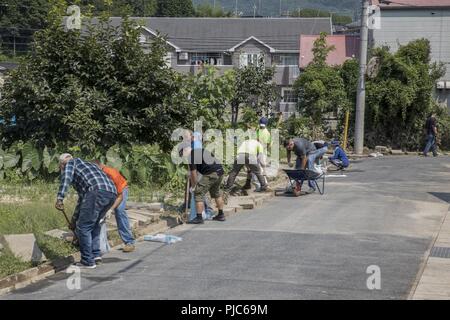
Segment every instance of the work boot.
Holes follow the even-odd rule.
[[[128,253],[135,251],[135,245],[133,244],[128,244],[124,245],[124,246],[122,250],[123,252]]]
[[[245,190],[250,190],[252,188],[251,184],[251,180],[247,180],[245,184],[242,189]]]
[[[215,221],[219,221],[223,222],[227,219],[225,219],[225,215],[223,214],[219,214],[213,217],[214,222]]]
[[[202,216],[197,216],[192,220],[187,223],[190,224],[204,224],[204,220],[203,220]]]

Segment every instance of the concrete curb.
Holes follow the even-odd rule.
[[[45,263],[36,267],[0,279],[0,296],[10,293],[15,290],[20,289],[39,281],[47,278],[52,275],[65,269],[75,262],[80,260],[80,253],[77,252],[69,256],[51,261]],[[137,229],[136,232],[136,241],[144,241],[145,234],[163,233],[178,226],[182,225],[181,220],[175,217],[161,217],[159,221]],[[224,212],[227,217],[232,216],[244,210],[247,212],[259,206],[263,203],[269,200],[275,196],[274,192],[268,193],[255,193],[251,192],[248,197],[249,202],[253,202],[254,206],[239,206],[225,207]],[[110,242],[112,249],[118,249],[122,244],[121,239],[116,239]],[[275,186],[279,186],[285,180],[279,179],[272,182]]]
[[[57,259],[23,271],[0,279],[0,296],[7,294],[15,290],[20,289],[46,278],[56,273],[64,270],[72,264],[80,260],[80,252],[78,252],[66,257]],[[143,241],[143,235],[149,233],[157,233],[164,232],[178,225],[175,218],[162,219],[157,222],[136,230],[137,234],[137,240]],[[114,240],[110,240],[111,249],[117,249],[122,246],[122,242],[119,238]]]
[[[449,209],[445,215],[443,217],[440,223],[439,229],[438,231],[434,236],[423,256],[419,270],[412,284],[408,294],[407,296],[407,300],[413,300],[421,279],[424,273],[428,263],[428,261],[430,257],[431,251],[435,245],[437,241],[442,230],[443,225],[450,211],[450,206]]]
[[[8,276],[4,278],[0,279],[0,296],[11,292],[15,290],[23,288],[31,284],[44,279],[64,269],[71,264],[80,259],[80,255],[78,251],[72,255],[49,262],[43,264],[33,268],[25,270],[19,273]]]

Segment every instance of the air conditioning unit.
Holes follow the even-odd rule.
[[[179,60],[188,60],[189,58],[188,53],[186,52],[182,52],[180,53],[179,54]]]
[[[436,84],[436,88],[439,89],[445,89],[445,82],[443,81],[438,81]]]

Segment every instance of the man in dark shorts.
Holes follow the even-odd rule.
[[[189,161],[190,177],[191,189],[193,190],[196,207],[197,216],[188,223],[193,224],[203,224],[204,222],[203,218],[204,206],[204,198],[208,192],[215,201],[218,209],[218,214],[212,219],[216,221],[225,221],[224,211],[223,213],[224,202],[222,196],[222,191],[221,187],[224,173],[223,167],[215,157],[206,149],[194,149],[188,147],[183,150],[183,155],[188,157]],[[203,176],[198,180],[198,172]]]

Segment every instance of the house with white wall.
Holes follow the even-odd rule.
[[[251,63],[256,63],[263,55],[265,66],[275,66],[274,81],[277,85],[282,100],[273,102],[278,106],[277,110],[284,113],[285,117],[296,110],[297,97],[293,94],[292,85],[300,74],[299,63],[300,38],[302,34],[319,35],[322,31],[332,35],[332,25],[331,18],[188,18],[150,17],[148,18],[132,18],[140,22],[142,26],[141,44],[146,49],[158,33],[165,36],[169,50],[166,62],[176,71],[184,73],[195,73],[201,71],[203,65],[215,65],[222,73],[228,70],[245,66]],[[120,26],[122,19],[114,17],[109,21],[114,26]]]
[[[437,102],[446,105],[450,108],[450,0],[400,0],[392,1],[372,0],[372,4],[379,6],[381,10],[380,25],[380,29],[371,30],[371,47],[388,46],[392,51],[396,51],[400,45],[404,45],[411,41],[422,38],[429,39],[431,46],[431,55],[432,61],[443,63],[447,69],[446,73],[436,84],[435,95]]]

